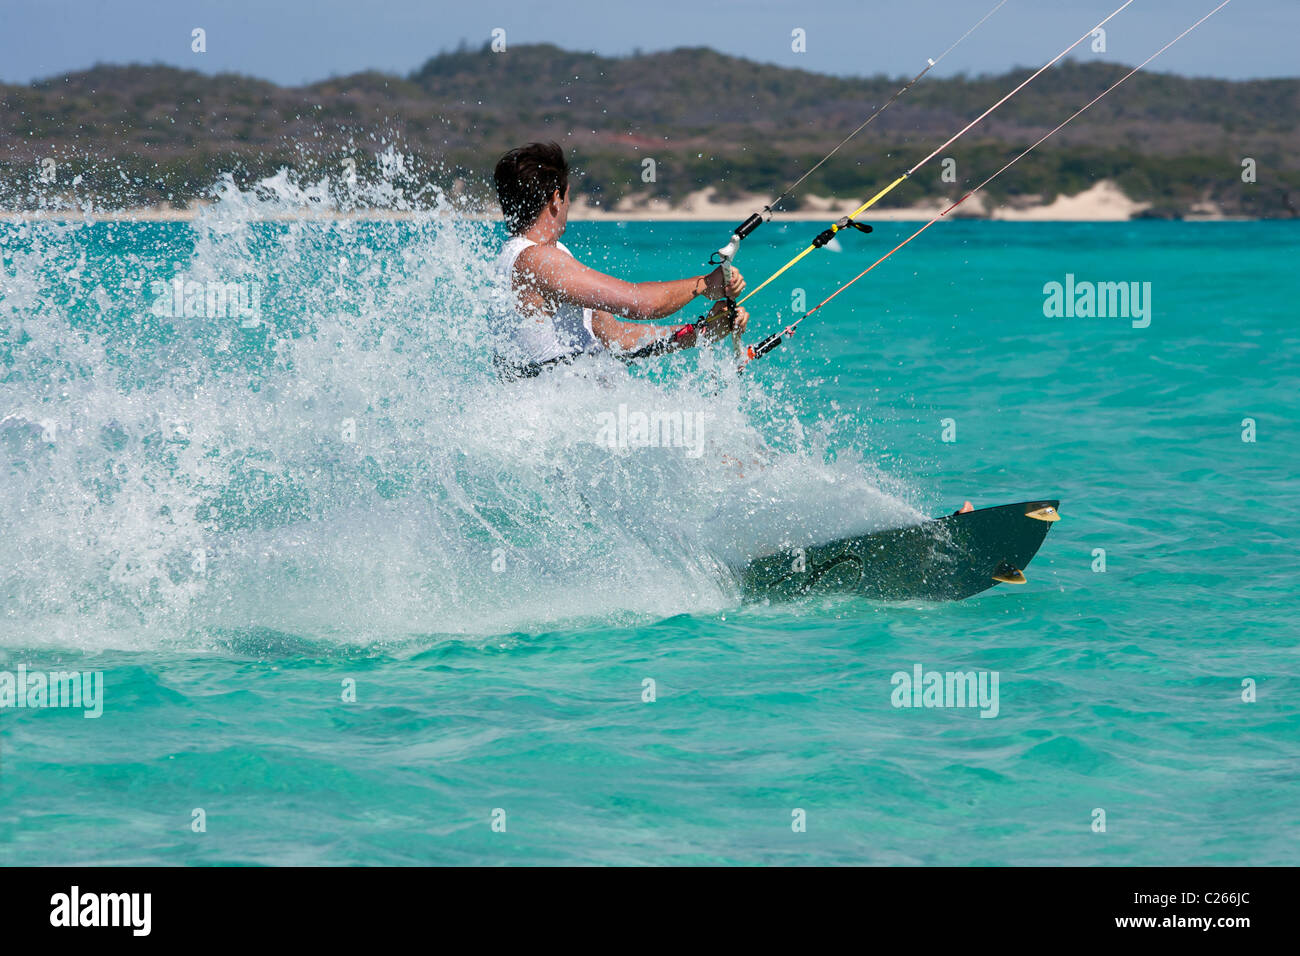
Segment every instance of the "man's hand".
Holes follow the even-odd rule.
[[[705,317],[701,325],[701,329],[706,340],[716,341],[736,332],[742,333],[746,330],[749,317],[748,311],[742,307],[735,307],[734,319],[730,314],[727,302],[721,301],[716,304]]]
[[[726,282],[723,268],[720,266],[704,277],[704,286],[703,295],[712,300],[737,297],[742,293],[745,287],[745,282],[740,272],[733,267],[730,271],[731,275],[730,282]]]

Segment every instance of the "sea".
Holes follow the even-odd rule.
[[[1298,226],[1295,222],[938,223],[846,290],[740,375],[731,342],[634,366],[593,360],[522,383],[494,376],[491,261],[503,230],[452,205],[387,220],[291,214],[302,196],[230,184],[193,222],[18,218],[0,223],[0,864],[291,865],[1284,865],[1300,853],[1300,562]],[[751,558],[979,506],[1058,498],[1061,512],[1021,585],[1001,584],[963,603],[883,603],[837,593],[778,603],[743,598],[737,571]],[[564,240],[587,265],[641,282],[699,274],[734,223],[574,221]],[[845,233],[748,300],[750,345],[791,322],[912,234],[922,223],[877,222],[873,234]],[[777,218],[746,239],[736,263],[752,288],[810,241],[823,225]],[[974,674],[993,699],[963,701],[947,692],[950,675]]]

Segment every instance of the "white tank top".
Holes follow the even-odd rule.
[[[567,303],[561,305],[553,316],[526,313],[520,309],[513,285],[515,264],[521,252],[536,243],[522,236],[515,236],[504,244],[496,262],[496,278],[499,288],[492,314],[493,330],[507,336],[515,361],[544,362],[562,357],[601,350],[602,346],[592,331],[592,310]],[[564,253],[572,255],[562,243],[557,242],[556,247]]]

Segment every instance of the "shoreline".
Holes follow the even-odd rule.
[[[1002,222],[1126,222],[1135,220],[1152,205],[1131,200],[1112,180],[1101,180],[1085,191],[1071,196],[1059,195],[1049,203],[1036,196],[990,208],[981,194],[973,196],[949,218],[971,221]],[[571,207],[569,217],[572,222],[739,222],[763,207],[769,197],[749,193],[736,200],[718,201],[712,188],[694,192],[677,205],[659,199],[637,200],[626,197],[608,208],[593,204],[580,195]],[[0,222],[46,221],[193,222],[218,204],[201,200],[186,208],[163,206],[108,210],[0,210]],[[348,212],[331,209],[307,209],[246,217],[251,221],[293,222],[310,221],[407,221],[430,217],[477,221],[498,219],[497,213],[468,210],[404,210],[364,209]],[[778,212],[780,220],[824,222],[854,213],[860,202],[808,195],[800,209]],[[948,208],[951,200],[935,200],[910,206],[869,210],[863,219],[880,222],[927,222]],[[1178,222],[1265,221],[1225,215],[1214,203],[1205,202],[1194,205]]]

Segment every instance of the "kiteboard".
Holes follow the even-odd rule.
[[[919,600],[934,601],[961,600],[1000,584],[1025,584],[1024,569],[1038,551],[1053,523],[1059,519],[1057,500],[1037,500],[956,513],[922,523],[804,547],[794,547],[753,559],[739,572],[745,599],[781,601],[815,593],[845,592],[885,601]]]

